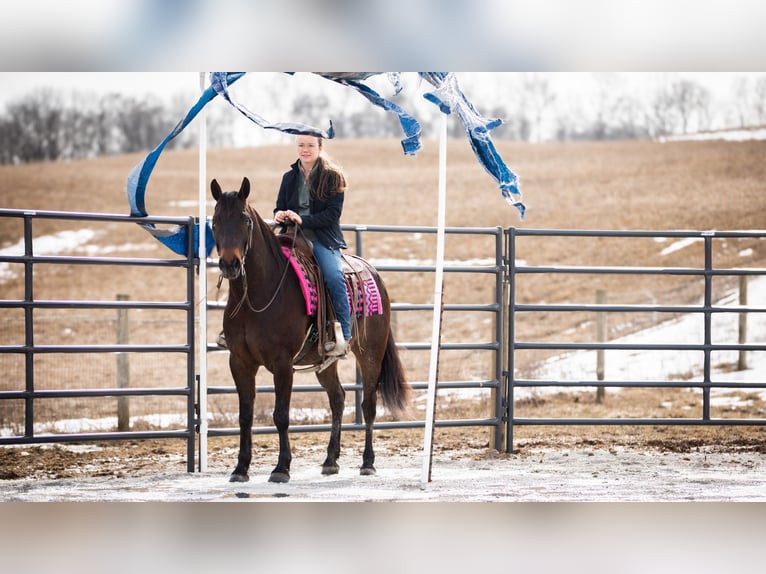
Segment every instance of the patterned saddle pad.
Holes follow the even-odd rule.
[[[380,291],[370,269],[370,264],[360,257],[343,254],[344,274],[346,281],[346,291],[350,308],[358,317],[384,314]],[[311,317],[316,315],[318,304],[318,291],[316,283],[316,274],[309,269],[309,265],[316,265],[313,261],[309,262],[302,257],[298,256],[288,246],[282,245],[282,252],[289,261],[292,269],[298,279],[303,293],[306,306],[306,314]]]

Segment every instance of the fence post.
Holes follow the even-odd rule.
[[[747,337],[747,313],[743,312],[739,312],[738,335],[738,344],[743,345],[746,343]],[[748,299],[747,294],[747,286],[748,284],[746,275],[739,275],[739,305],[746,308]],[[739,350],[738,355],[738,362],[737,367],[739,371],[747,369],[747,362],[746,351],[742,350]]]
[[[117,413],[118,423],[117,428],[118,432],[124,432],[129,431],[130,423],[129,397],[120,395],[117,399]],[[127,352],[118,352],[116,360],[117,362],[117,387],[121,389],[129,387],[129,357]],[[129,340],[128,308],[119,308],[117,314],[117,321],[116,344],[121,345],[128,344]],[[118,301],[128,301],[130,296],[118,293],[117,298]]]
[[[601,343],[606,342],[607,338],[607,327],[606,312],[602,311],[598,311],[596,315],[596,342]],[[603,381],[605,377],[605,354],[603,349],[597,349],[597,356],[596,373],[598,381]],[[601,305],[605,305],[607,301],[607,292],[602,289],[596,290],[596,304]],[[596,393],[596,403],[600,404],[604,401],[605,395],[605,390],[603,386],[598,386]]]
[[[490,397],[490,403],[493,411],[489,414],[494,417],[498,415],[496,407],[499,393],[502,404],[504,404],[508,397],[505,397],[504,386],[505,379],[504,372],[507,371],[508,359],[509,316],[508,312],[509,308],[509,281],[502,281],[502,298],[501,302],[502,310],[502,324],[500,328],[501,336],[499,353],[501,354],[500,362],[501,368],[497,374],[498,378],[498,388],[491,388]],[[490,427],[489,447],[500,452],[506,439],[506,426],[502,424],[498,443],[498,434],[494,427]],[[496,360],[493,356],[491,359],[490,372],[496,371]],[[495,321],[497,321],[497,314],[495,314]],[[497,331],[497,325],[495,325]]]

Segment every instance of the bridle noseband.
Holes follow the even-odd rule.
[[[247,218],[248,234],[242,257],[242,268],[241,273],[243,292],[242,298],[232,310],[229,317],[235,317],[239,312],[246,301],[249,310],[255,313],[261,313],[267,310],[274,302],[284,283],[290,263],[286,257],[285,266],[278,284],[271,298],[264,306],[259,309],[254,308],[249,299],[246,266],[246,262],[248,253],[252,244],[254,231],[254,222],[252,216],[245,211],[244,214]],[[291,253],[294,249],[299,227],[293,237],[293,241],[291,247]],[[223,279],[223,275],[220,275],[218,285],[219,289]]]

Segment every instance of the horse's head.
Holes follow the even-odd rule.
[[[245,177],[238,192],[222,192],[221,187],[214,178],[211,183],[211,189],[212,195],[216,202],[212,223],[212,229],[219,257],[219,267],[223,276],[228,279],[236,279],[243,273],[245,260],[250,243],[253,226],[253,220],[247,209],[247,199],[250,189],[249,180]]]

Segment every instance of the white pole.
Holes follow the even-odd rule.
[[[434,293],[434,302],[428,389],[428,394],[423,451],[423,461],[421,479],[422,487],[431,480],[432,449],[438,364],[441,338],[441,317],[443,282],[445,228],[446,194],[447,114],[442,114],[442,120],[440,128],[439,150],[438,187],[437,254]]]
[[[207,434],[208,430],[207,409],[207,277],[206,260],[207,254],[205,233],[207,216],[206,201],[206,115],[204,108],[201,112],[199,127],[199,238],[198,244],[199,272],[198,284],[199,294],[198,298],[199,328],[198,334],[199,382],[199,472],[207,472]],[[199,72],[199,79],[200,90],[204,91],[206,87],[206,72]]]

